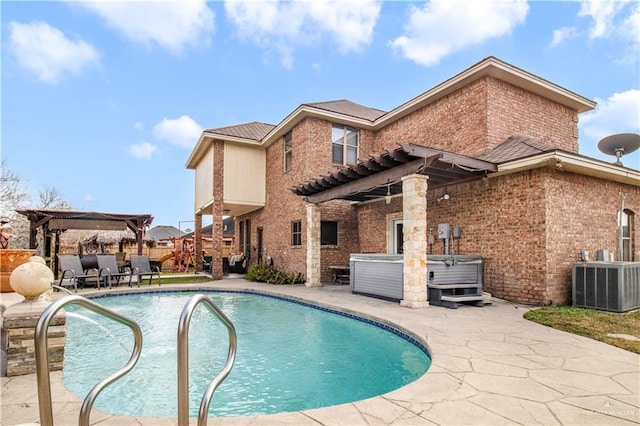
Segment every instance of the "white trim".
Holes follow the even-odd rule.
[[[397,213],[389,214],[386,216],[387,224],[387,246],[386,250],[388,254],[397,254],[396,239],[396,234],[397,224],[403,223],[403,215],[401,211]]]
[[[562,151],[554,151],[525,158],[515,160],[498,165],[498,171],[488,175],[489,179],[525,170],[549,166],[555,167],[559,170],[574,172],[580,174],[631,185],[634,186],[640,186],[640,171],[624,167],[587,157]]]

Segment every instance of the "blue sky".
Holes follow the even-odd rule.
[[[1,156],[8,169],[22,178],[33,194],[46,187],[55,188],[75,209],[122,213],[149,213],[155,217],[153,225],[173,225],[193,219],[194,173],[184,165],[202,130],[254,121],[277,124],[302,103],[344,99],[389,111],[488,56],[494,56],[597,102],[597,109],[580,115],[580,153],[608,161],[614,161],[596,149],[597,142],[607,134],[640,132],[640,1],[586,1],[564,2],[468,0],[437,0],[417,2],[339,1],[255,2],[183,0],[179,2],[142,1],[122,2],[100,1],[1,1],[2,29]],[[640,151],[622,158],[625,165],[640,170]]]

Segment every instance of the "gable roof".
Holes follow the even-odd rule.
[[[204,130],[205,133],[223,136],[228,136],[256,141],[260,141],[276,126],[274,125],[255,121],[253,122],[218,128],[208,129]]]
[[[363,129],[378,130],[425,106],[430,104],[482,78],[491,77],[539,95],[566,106],[579,113],[593,109],[596,103],[567,89],[496,58],[491,55],[454,76],[388,112],[360,105],[344,99],[332,101],[302,104],[289,114],[276,125],[255,122],[215,129],[205,130],[196,144],[186,164],[187,169],[194,167],[206,143],[205,139],[218,135],[229,141],[252,144],[266,148],[280,138],[296,124],[307,117],[318,117],[328,120],[351,125]]]
[[[177,228],[173,226],[163,225],[159,225],[161,226],[156,226],[150,229],[146,232],[146,239],[152,239],[157,241],[164,240],[170,240],[171,238],[176,237],[184,233]]]
[[[523,136],[511,136],[488,152],[478,157],[480,159],[498,164],[513,160],[531,156],[537,154],[554,150],[556,149],[545,144],[534,138]]]
[[[386,113],[387,112],[377,109],[368,107],[343,99],[339,100],[312,103],[302,104],[315,108],[356,118],[368,120],[372,122]]]

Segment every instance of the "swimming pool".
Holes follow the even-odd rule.
[[[329,309],[260,293],[202,290],[235,324],[238,335],[238,349],[236,363],[230,375],[215,393],[211,403],[210,416],[234,416],[296,411],[345,403],[386,393],[412,382],[424,374],[430,366],[430,359],[424,346],[406,334],[379,323]],[[140,360],[132,372],[106,389],[97,399],[95,408],[118,415],[177,417],[176,352],[176,329],[182,307],[195,291],[99,296],[95,301],[137,321],[143,330],[144,342]],[[94,313],[70,305],[67,323],[67,346],[64,370],[64,384],[82,399],[95,383],[122,366],[130,355],[132,343],[130,329],[106,320]],[[226,359],[228,339],[226,329],[202,306],[195,311],[191,321],[189,362],[190,366],[190,416],[196,416],[200,399],[208,383],[221,369]]]

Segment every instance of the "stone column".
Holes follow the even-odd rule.
[[[49,306],[50,302],[41,299],[37,301],[25,301],[16,304],[10,305],[2,315],[2,330],[1,335],[2,357],[1,376],[15,376],[36,373],[35,354],[35,329],[39,319],[44,310]],[[63,310],[54,316],[47,331],[49,362],[49,371],[63,370],[66,335],[66,314]]]
[[[320,226],[321,222],[320,207],[314,204],[306,204],[307,215],[306,213],[307,230],[306,235],[307,239],[306,272],[306,281],[305,286],[310,287],[317,287],[321,285],[320,240]]]
[[[404,262],[403,273],[404,281],[402,306],[413,308],[422,308],[428,306],[427,297],[427,266],[426,262],[427,246],[427,220],[426,209],[427,175],[413,174],[402,178],[403,198],[403,244]]]

